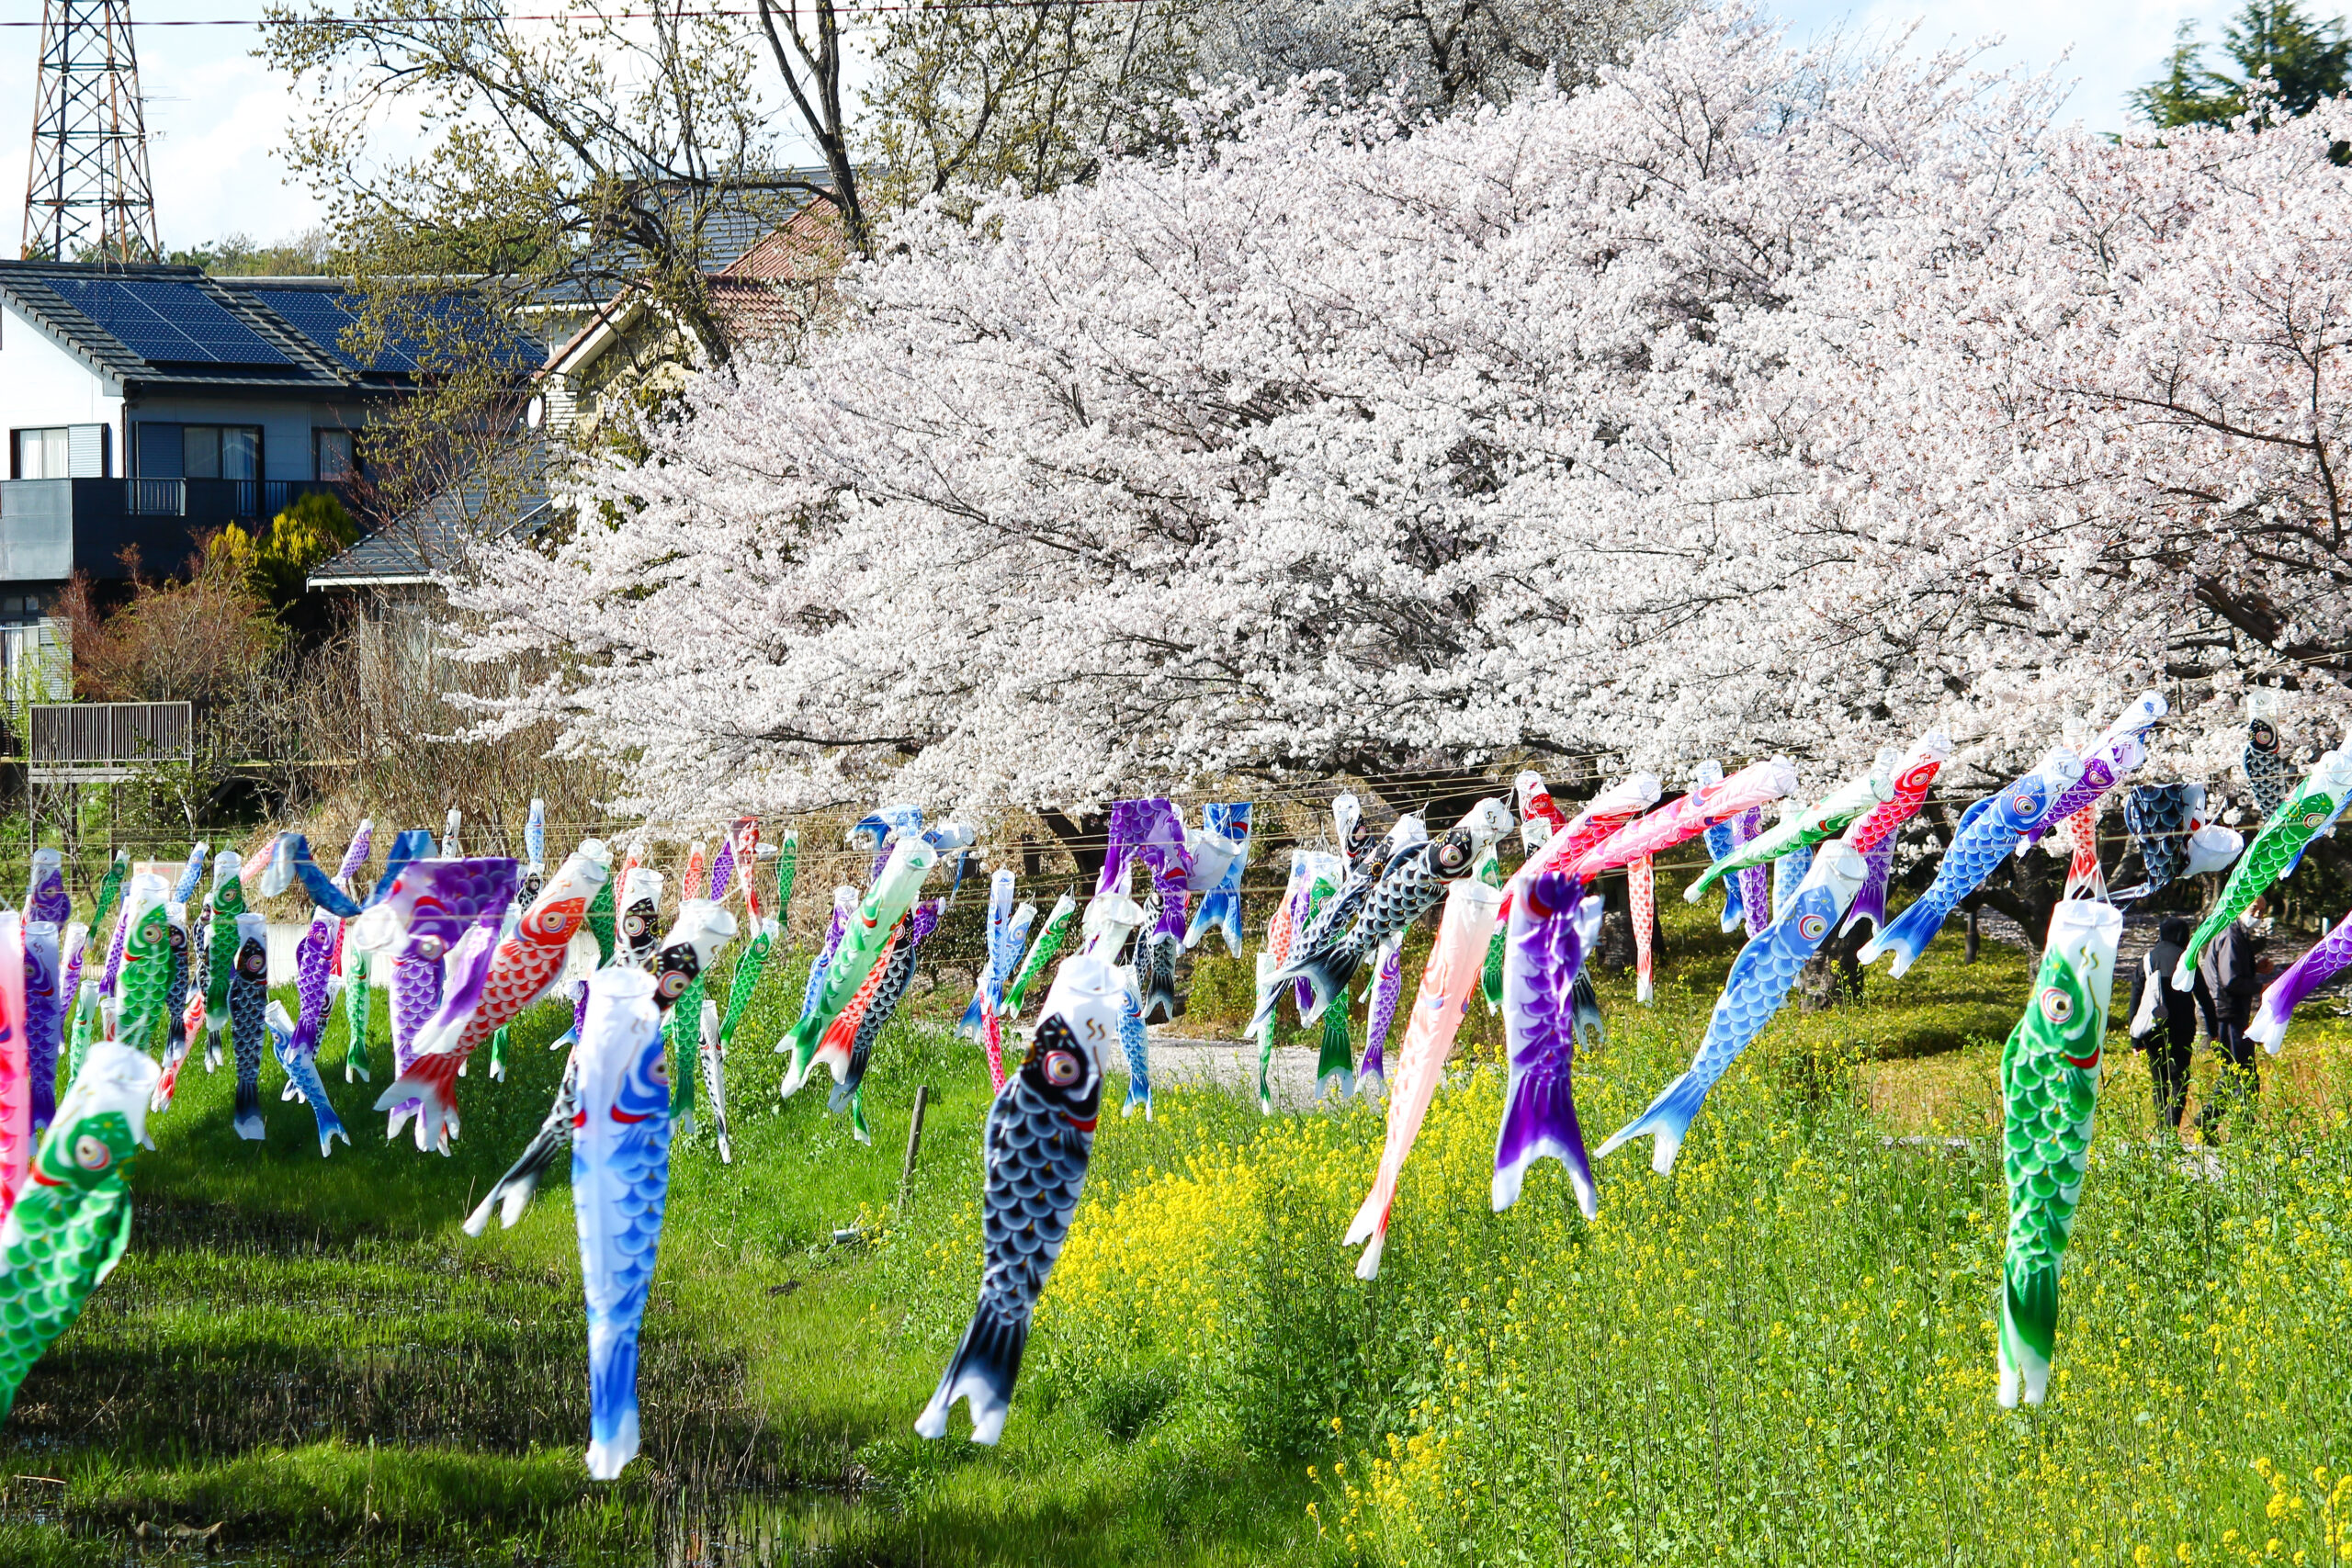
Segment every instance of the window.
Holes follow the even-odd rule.
[[[347,430],[321,428],[314,432],[316,457],[316,478],[324,481],[347,481],[356,478],[357,468],[355,456],[353,433]]]
[[[12,432],[9,451],[9,474],[17,479],[104,478],[111,476],[111,425],[82,424]]]
[[[261,429],[254,426],[164,423],[149,422],[139,424],[137,433],[138,477],[151,479],[172,478],[253,480],[261,477]]]
[[[142,422],[136,426],[134,477],[148,479],[178,479],[184,474],[182,427],[176,424]]]
[[[12,459],[12,477],[24,479],[64,478],[70,475],[70,439],[67,426],[40,429],[22,429],[15,432]]]
[[[193,479],[215,479],[250,480],[259,477],[260,430],[256,427],[234,426],[185,425],[183,431],[183,477]]]

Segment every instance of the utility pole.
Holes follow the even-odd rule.
[[[129,0],[45,0],[21,255],[28,259],[127,262],[153,260],[160,256]]]

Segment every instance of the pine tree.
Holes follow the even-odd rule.
[[[2341,17],[2314,21],[2292,0],[2251,0],[2225,29],[2222,47],[2237,72],[2206,68],[2193,22],[2182,22],[2165,75],[2132,95],[2136,110],[2159,130],[2191,124],[2223,124],[2249,111],[2263,118],[2306,113],[2319,101],[2343,94],[2352,85],[2352,40]]]

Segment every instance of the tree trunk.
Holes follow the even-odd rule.
[[[1080,876],[1091,881],[1100,876],[1108,857],[1107,815],[1072,815],[1051,809],[1042,809],[1036,814],[1062,848],[1072,856]]]
[[[1965,908],[1964,945],[1964,963],[1973,964],[1979,961],[1981,934],[1978,906],[1972,900]]]
[[[1634,966],[1635,953],[1632,917],[1621,892],[1611,892],[1606,907],[1595,957],[1601,967],[1611,974],[1621,975]]]
[[[1801,1010],[1807,1012],[1826,1010],[1847,1002],[1859,1002],[1863,997],[1863,972],[1857,956],[1865,936],[1859,929],[1850,933],[1830,935],[1801,971],[1798,982]]]

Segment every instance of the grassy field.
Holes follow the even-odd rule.
[[[1043,1308],[1003,1446],[919,1442],[910,1429],[967,1315],[978,1269],[976,1139],[988,1092],[980,1056],[924,1019],[893,1029],[867,1080],[876,1145],[859,1146],[815,1090],[781,1104],[763,1043],[734,1060],[733,1165],[718,1164],[707,1131],[679,1149],[641,1377],[646,1456],[615,1486],[586,1480],[584,1348],[571,1205],[560,1172],[515,1231],[469,1241],[458,1224],[542,1116],[556,1077],[554,1009],[519,1027],[512,1082],[462,1081],[465,1132],[450,1159],[385,1143],[332,1024],[325,1073],[358,1145],[319,1161],[306,1110],[266,1092],[270,1142],[232,1137],[230,1076],[191,1072],[140,1166],[133,1252],[28,1382],[1,1438],[0,1562],[79,1564],[213,1550],[244,1562],[987,1563],[2315,1562],[2352,1552],[2338,1472],[2352,1464],[2352,1152],[2346,1027],[2325,1014],[2296,1028],[2265,1103],[2213,1156],[2150,1138],[2145,1069],[2113,1037],[2098,1144],[2065,1288],[2053,1402],[2038,1412],[1997,1412],[1990,1308],[2003,1222],[1994,1064],[2029,987],[2026,955],[1994,944],[1970,967],[1949,933],[1918,971],[1858,1007],[1780,1021],[1710,1100],[1670,1179],[1629,1150],[1604,1165],[1601,1219],[1587,1225],[1549,1165],[1506,1215],[1486,1201],[1499,1087],[1493,1025],[1480,1017],[1407,1171],[1381,1279],[1360,1284],[1337,1242],[1377,1162],[1382,1124],[1370,1107],[1269,1119],[1228,1094],[1163,1092],[1157,1122],[1105,1120],[1081,1217]],[[1687,1059],[1731,949],[1681,924],[1654,1010],[1605,985],[1612,1038],[1580,1064],[1579,1103],[1597,1143]],[[916,1084],[933,1089],[918,1181],[898,1203],[899,1158]],[[743,1040],[772,1042],[798,984],[773,976]],[[1196,976],[1204,1014],[1232,984],[1214,962]]]

